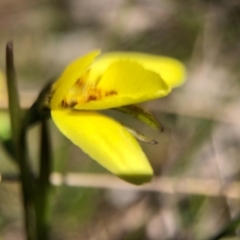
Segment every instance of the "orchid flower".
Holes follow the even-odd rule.
[[[49,102],[52,119],[60,131],[69,139],[93,159],[114,174],[124,180],[134,184],[141,184],[150,181],[153,175],[153,170],[146,156],[135,138],[137,136],[142,136],[109,117],[94,111],[114,108],[123,110],[124,105],[134,117],[135,109],[133,104],[139,103],[166,96],[170,93],[172,88],[176,87],[182,84],[185,78],[185,69],[182,63],[177,60],[171,58],[138,53],[116,52],[104,54],[100,55],[100,51],[93,51],[76,60],[69,65],[52,87]],[[154,117],[143,111],[142,117],[146,118],[156,126]]]

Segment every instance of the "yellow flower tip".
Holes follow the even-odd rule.
[[[150,182],[153,176],[153,172],[152,174],[148,173],[150,174],[142,174],[126,175],[118,175],[116,176],[127,182],[133,184],[138,185],[142,185],[142,184]]]

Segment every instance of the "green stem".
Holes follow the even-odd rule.
[[[41,138],[40,161],[40,169],[38,182],[36,194],[36,205],[37,227],[37,239],[40,240],[48,240],[49,238],[49,232],[50,212],[50,193],[51,189],[50,180],[50,175],[52,167],[51,161],[52,157],[51,156],[51,147],[49,133],[47,125],[47,123],[44,119],[42,122],[41,129]]]
[[[16,155],[16,159],[19,165],[21,182],[23,203],[24,210],[25,226],[26,234],[28,240],[35,240],[35,214],[33,202],[33,197],[34,193],[32,183],[33,178],[32,177],[30,167],[27,160],[26,137],[26,126],[22,119],[22,114],[19,102],[18,90],[14,65],[13,46],[12,42],[8,42],[6,49],[6,63],[7,83],[8,93],[9,107],[11,122],[12,133],[13,143]]]

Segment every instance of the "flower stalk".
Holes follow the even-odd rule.
[[[47,120],[42,120],[41,125],[40,136],[41,146],[40,150],[39,169],[39,175],[37,183],[37,189],[35,199],[36,206],[37,232],[37,240],[43,240],[41,239],[48,240],[49,238],[49,233],[50,211],[50,195],[51,191],[50,176],[52,168],[52,164],[51,159],[52,159],[51,152],[51,143],[47,124]]]

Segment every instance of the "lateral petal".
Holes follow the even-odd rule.
[[[52,118],[56,125],[63,134],[92,158],[104,167],[119,177],[133,184],[141,184],[150,181],[153,175],[153,171],[144,153],[136,140],[124,127],[114,120],[110,118],[95,112],[66,110],[53,110],[51,112]]]
[[[167,85],[172,88],[176,87],[182,84],[186,77],[186,70],[183,64],[179,61],[175,59],[170,57],[154,55],[142,53],[134,52],[111,52],[100,55],[93,64],[92,68],[95,75],[102,75],[110,65],[114,62],[121,60],[125,60],[132,61],[138,63],[143,66],[146,70],[150,70],[160,75]]]

